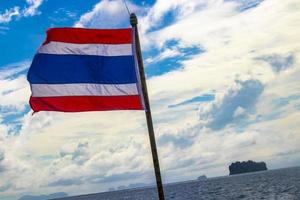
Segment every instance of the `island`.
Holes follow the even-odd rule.
[[[207,176],[206,175],[202,175],[197,178],[198,181],[202,181],[207,180]]]
[[[265,162],[255,162],[251,160],[250,160],[246,162],[245,161],[241,162],[237,161],[239,162],[232,163],[229,167],[229,171],[230,173],[229,175],[241,174],[244,173],[252,172],[261,171],[267,170],[267,167]]]

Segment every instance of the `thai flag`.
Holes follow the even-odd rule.
[[[45,111],[79,112],[86,111],[123,110],[143,110],[144,107],[138,70],[134,46],[134,36],[132,28],[124,29],[109,29],[105,30],[95,29],[69,28],[52,28],[47,31],[47,39],[39,49],[34,58],[28,73],[28,80],[30,83],[32,94],[30,98],[30,104],[34,112]]]

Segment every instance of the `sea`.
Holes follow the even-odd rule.
[[[172,183],[164,185],[165,193],[165,200],[234,200],[238,199],[253,200],[261,199],[274,200],[300,200],[300,167],[292,167],[294,168],[289,168],[265,171],[220,177],[210,178],[203,180],[193,180],[184,182]],[[130,189],[100,193],[85,195],[61,198],[58,200],[158,200],[158,196],[155,187],[144,187],[142,188]]]

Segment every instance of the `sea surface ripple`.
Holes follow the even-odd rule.
[[[274,200],[300,200],[300,167],[295,167],[293,168],[289,168],[273,170],[230,176],[218,177],[200,181],[197,180],[177,183],[167,184],[165,186],[165,192],[166,200],[234,200],[238,199],[253,200],[261,199]],[[157,200],[158,198],[155,187],[147,187],[143,188],[131,189],[116,191],[93,194],[62,198],[59,200]]]

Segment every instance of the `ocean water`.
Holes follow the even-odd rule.
[[[241,199],[254,200],[258,199],[279,200],[300,200],[300,167],[295,167],[293,168],[289,168],[259,172],[238,175],[213,178],[201,181],[190,181],[178,183],[166,184],[165,187],[165,195],[167,200],[232,200]],[[145,187],[147,188],[131,189],[93,194],[62,198],[59,200],[141,200],[157,200],[158,198],[155,187]]]

